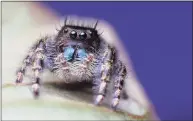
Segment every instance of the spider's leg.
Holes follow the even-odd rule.
[[[106,92],[107,84],[110,80],[110,76],[112,67],[113,49],[110,47],[109,46],[105,52],[103,57],[104,57],[102,64],[102,66],[100,72],[101,75],[100,76],[99,75],[100,79],[98,78],[94,79],[97,80],[95,81],[99,83],[99,87],[97,95],[95,101],[95,105],[99,105],[102,101],[104,97]]]
[[[113,98],[111,106],[112,109],[116,110],[118,104],[120,99],[121,92],[123,88],[124,83],[127,71],[126,72],[126,68],[124,64],[120,61],[117,62],[116,72],[116,76],[114,80],[114,85]]]
[[[39,43],[43,43],[44,39],[46,39],[47,38],[43,38],[43,39],[40,39],[37,43],[36,42],[34,46],[30,48],[30,50],[27,55],[24,59],[22,65],[21,66],[17,71],[17,77],[15,83],[22,83],[23,81],[23,76],[25,76],[25,72],[27,67],[29,67],[33,65],[34,58],[36,55],[38,46],[40,45],[43,46]],[[42,47],[41,47],[43,50],[46,48]],[[38,48],[40,49],[40,47]]]
[[[44,51],[45,53],[44,46],[44,42],[42,41],[40,41],[35,51],[35,55],[33,63],[33,67],[32,68],[34,75],[34,80],[32,85],[32,89],[34,96],[34,97],[38,97],[39,96],[39,92],[40,82],[41,81],[40,78],[40,73],[43,69],[44,63]]]
[[[25,74],[26,68],[32,64],[32,57],[34,54],[35,53],[31,50],[28,55],[27,55],[23,61],[22,65],[17,72],[17,77],[15,82],[17,83],[21,83],[23,81],[23,77]]]
[[[35,44],[30,50],[29,54],[26,56],[21,67],[20,68],[18,72],[17,70],[17,76],[16,83],[22,83],[24,74],[25,74],[26,68],[32,66],[32,70],[34,74],[34,81],[32,81],[32,85],[33,95],[34,93],[36,97],[37,96],[39,95],[39,89],[40,79],[39,75],[40,71],[42,71],[44,64],[44,60],[45,46],[45,42],[46,38],[42,38],[44,39],[41,39],[36,43]]]

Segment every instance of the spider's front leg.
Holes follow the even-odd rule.
[[[100,82],[97,96],[95,100],[95,105],[99,105],[102,101],[105,95],[108,82],[110,81],[110,76],[112,67],[112,63],[113,53],[114,52],[112,48],[111,47],[107,47],[109,48],[105,51],[102,65],[101,70],[101,74],[100,79],[98,78],[95,79],[99,81],[96,82]]]
[[[44,62],[44,47],[43,49],[44,43],[42,42],[41,41],[37,48],[35,52],[35,56],[32,69],[34,73],[34,80],[32,86],[32,90],[35,97],[39,96],[40,79],[40,75],[39,77],[41,71],[43,70]]]

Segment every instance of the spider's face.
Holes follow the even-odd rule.
[[[60,67],[57,70],[57,71],[62,78],[68,78],[64,80],[69,80],[88,80],[92,75],[92,74],[94,66],[94,59],[96,55],[97,51],[97,48],[99,48],[100,40],[95,30],[85,28],[81,28],[70,26],[66,26],[58,33],[57,50],[58,52],[57,61],[56,65]]]
[[[59,53],[63,53],[64,54],[64,58],[69,62],[81,61],[82,60],[86,57],[87,57],[87,55],[92,53],[93,55],[97,50],[97,48],[99,48],[100,41],[99,39],[96,31],[91,29],[81,27],[67,26],[66,26],[60,31],[59,36],[59,44],[58,49]]]

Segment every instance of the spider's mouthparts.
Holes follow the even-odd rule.
[[[67,46],[69,47],[65,47],[64,50],[64,56],[65,60],[70,61],[68,62],[78,61],[82,61],[87,55],[87,54],[84,48],[80,48],[76,46],[77,47]]]

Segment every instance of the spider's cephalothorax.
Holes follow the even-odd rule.
[[[60,79],[68,83],[71,83],[79,81],[91,81],[93,77],[95,69],[97,66],[99,51],[98,52],[101,43],[96,30],[93,28],[87,28],[74,26],[65,24],[65,26],[60,30],[58,35],[57,35],[55,40],[50,40],[53,41],[52,44],[48,44],[48,46],[46,47],[53,46],[57,48],[52,48],[56,51],[51,55],[55,57],[53,61],[52,71],[56,73],[59,78]],[[48,52],[49,54],[52,52]]]
[[[18,70],[16,82],[18,83],[22,82],[22,78],[24,74],[25,70],[27,66],[31,66],[34,73],[34,81],[32,86],[34,90],[35,97],[37,97],[39,93],[40,76],[39,75],[43,69],[48,69],[56,75],[57,79],[62,81],[66,83],[74,83],[86,81],[93,84],[93,94],[97,95],[95,100],[95,104],[100,104],[105,95],[108,82],[113,81],[114,86],[113,91],[113,97],[111,105],[114,108],[116,108],[120,98],[121,91],[123,87],[124,81],[127,73],[125,65],[119,59],[116,53],[116,49],[106,42],[104,38],[102,39],[96,28],[98,21],[93,24],[87,23],[87,21],[75,20],[70,18],[66,18],[63,27],[59,30],[57,35],[50,37],[41,38],[35,45],[31,48],[29,53],[24,60],[22,67]]]

